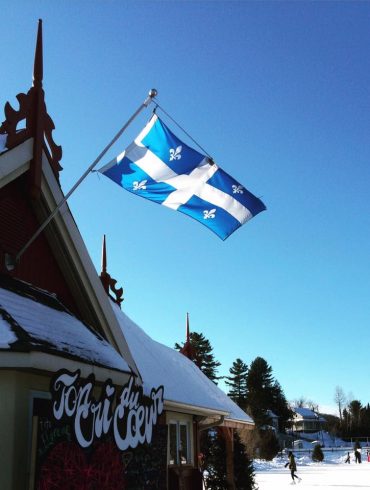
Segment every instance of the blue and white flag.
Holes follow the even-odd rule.
[[[206,226],[224,240],[234,231],[258,213],[266,209],[262,201],[256,197],[204,155],[191,148],[177,138],[157,116],[155,114],[131,145],[115,159],[99,170],[103,174],[128,191],[188,215]]]

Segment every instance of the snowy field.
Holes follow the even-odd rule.
[[[322,463],[313,463],[308,456],[301,456],[296,457],[297,467],[297,474],[302,478],[301,482],[296,484],[301,488],[307,490],[331,490],[370,489],[370,463],[367,461],[363,450],[363,462],[360,464],[355,464],[353,454],[351,451],[351,464],[344,464],[344,454],[333,453],[325,454],[326,461]],[[255,461],[254,464],[256,476],[256,482],[260,490],[276,490],[288,488],[292,486],[291,481],[290,470],[284,467],[287,458],[277,458],[271,462]]]

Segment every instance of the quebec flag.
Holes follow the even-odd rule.
[[[224,240],[239,227],[266,208],[262,201],[252,194],[208,158],[180,141],[157,116],[153,115],[149,122],[130,146],[115,159],[98,171],[103,174],[130,192],[188,215],[206,226]]]

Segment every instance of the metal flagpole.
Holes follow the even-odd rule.
[[[14,258],[8,254],[5,254],[5,265],[8,270],[13,270],[20,258],[29,247],[54,217],[60,209],[66,202],[71,195],[86,177],[94,168],[111,147],[143,109],[149,106],[153,99],[157,94],[157,89],[151,89],[146,99],[124,125],[88,168],[53,211],[32,236]]]

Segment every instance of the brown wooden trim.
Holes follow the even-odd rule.
[[[42,158],[42,153],[43,147],[48,147],[48,151],[49,161],[56,178],[59,179],[59,172],[62,168],[59,162],[62,156],[62,150],[61,146],[56,145],[52,136],[52,132],[55,128],[53,121],[47,112],[45,101],[44,91],[42,87],[43,71],[42,34],[42,21],[39,20],[34,64],[33,85],[27,93],[19,93],[16,97],[19,103],[19,110],[13,109],[8,101],[4,107],[5,119],[0,127],[0,134],[7,134],[6,145],[7,149],[11,149],[30,138],[34,137],[33,158],[30,165],[29,178],[29,185],[28,190],[31,197],[37,200],[40,196],[41,190]],[[25,119],[25,128],[20,130],[17,129],[19,123]]]

